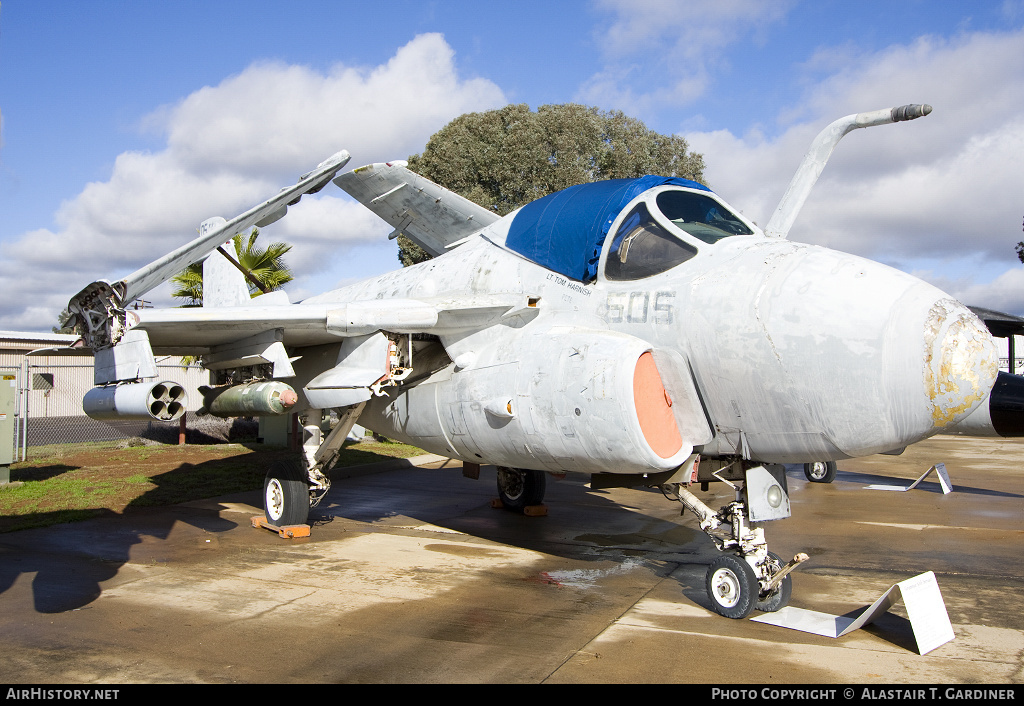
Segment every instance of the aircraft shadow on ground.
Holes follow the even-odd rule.
[[[549,517],[528,517],[490,507],[496,495],[493,470],[484,472],[478,482],[460,477],[458,470],[413,470],[336,480],[334,488],[309,517],[314,529],[340,517],[374,525],[404,516],[476,538],[564,558],[591,562],[640,560],[651,570],[664,577],[675,572],[684,596],[708,609],[703,583],[704,568],[718,553],[709,537],[677,516],[681,505],[663,498],[658,490],[647,488],[610,491],[591,491],[579,475],[548,484]],[[123,515],[107,510],[85,510],[94,515],[90,521],[70,523],[49,531],[26,530],[5,536],[20,538],[34,532],[38,541],[12,543],[0,534],[0,550],[5,556],[0,565],[0,593],[6,592],[22,574],[35,574],[32,584],[35,611],[52,614],[83,607],[100,596],[102,583],[115,577],[123,565],[129,561],[132,548],[149,537],[165,541],[178,521],[212,533],[232,530],[239,524],[221,517],[216,509],[151,507],[163,503],[170,487],[186,482],[213,462],[197,465],[186,464],[153,478],[158,485],[131,503]],[[38,471],[48,478],[74,468],[67,466],[52,466]],[[355,462],[381,461],[380,455],[355,449],[360,455]],[[642,506],[663,502],[667,511],[649,515]],[[441,480],[404,475],[431,473],[449,476]],[[467,484],[451,494],[444,488],[447,483]],[[694,570],[679,571],[681,566],[693,564]],[[707,501],[713,506],[722,503],[722,498]],[[38,513],[35,518],[45,521],[47,513]],[[881,477],[863,476],[876,483]],[[401,494],[393,491],[397,484],[403,488]],[[561,513],[559,506],[573,508]],[[344,467],[334,473],[344,476]]]
[[[71,466],[63,464],[52,464],[54,465],[40,466],[29,469],[16,472],[16,476],[12,480],[23,481],[41,481],[50,479],[71,471],[79,470],[79,466]]]
[[[711,611],[704,585],[706,567],[718,553],[710,539],[677,515],[681,505],[662,498],[659,491],[647,488],[609,491],[589,490],[580,476],[569,476],[565,481],[548,483],[548,517],[527,517],[490,507],[496,495],[493,470],[482,472],[479,482],[460,477],[458,469],[412,469],[382,474],[338,479],[323,503],[310,514],[314,528],[344,518],[373,525],[407,517],[476,538],[566,559],[590,562],[638,562],[657,577],[677,580],[681,594],[695,605]],[[153,478],[158,486],[134,501],[124,514],[97,509],[92,520],[0,536],[0,594],[6,593],[22,575],[31,575],[34,611],[47,614],[80,609],[100,597],[103,583],[114,578],[129,559],[133,547],[148,538],[166,540],[178,521],[212,533],[229,531],[240,524],[222,518],[217,508],[177,507],[147,507],[159,503],[168,486],[186,481],[213,461],[197,465],[186,464]],[[897,617],[873,629],[882,638],[907,649],[913,649],[913,639]],[[906,478],[839,471],[838,480],[847,483],[910,485]],[[955,485],[955,492],[1012,497],[1021,495]],[[75,469],[71,466],[52,465],[36,470],[39,479]],[[941,493],[937,483],[925,481],[917,489]],[[359,462],[379,461],[382,457],[369,451]],[[803,482],[802,471],[788,472],[794,481]],[[715,507],[723,502],[720,497],[706,502]],[[665,513],[652,504],[664,503]],[[344,467],[335,474],[344,476]]]
[[[223,464],[223,460],[212,460],[201,464],[185,463],[174,469],[150,478],[157,485],[129,503],[123,514],[102,508],[33,513],[23,516],[29,527],[0,535],[0,594],[6,593],[23,574],[34,574],[32,581],[34,608],[39,613],[57,613],[82,608],[101,596],[103,582],[112,579],[129,560],[132,548],[147,538],[166,540],[176,523],[182,522],[211,533],[224,532],[238,527],[238,523],[221,518],[218,510],[179,506],[167,507],[168,498],[176,496],[176,489],[193,482],[196,477]],[[21,471],[24,480],[38,481],[76,470],[75,466],[55,464]],[[393,458],[354,447],[345,457],[348,464],[375,463]],[[262,458],[253,467],[253,491],[261,487],[263,474],[270,461]]]
[[[591,562],[638,560],[664,578],[684,564],[699,564],[701,577],[717,552],[711,539],[678,516],[682,506],[663,497],[660,491],[648,488],[617,489],[613,492],[588,489],[582,476],[569,476],[563,481],[549,481],[545,500],[548,516],[530,517],[490,506],[496,495],[494,471],[485,467],[478,481],[462,478],[457,470],[410,470],[386,479],[381,476],[337,482],[321,505],[310,514],[314,529],[340,518],[374,525],[392,523],[398,518],[407,518],[478,539],[567,559]],[[397,500],[386,486],[398,482],[404,489]],[[448,474],[449,479],[425,475],[417,483],[410,474]],[[663,503],[667,513],[653,508],[657,515],[647,512],[652,503]],[[467,484],[450,493],[446,489],[448,483]],[[707,607],[706,599],[693,594],[694,601]],[[709,504],[725,504],[716,500]]]
[[[82,608],[100,596],[102,583],[115,577],[123,565],[129,561],[132,548],[147,538],[166,539],[177,522],[181,521],[209,532],[223,532],[236,527],[237,523],[221,518],[217,511],[183,507],[181,512],[167,512],[165,508],[154,508],[168,492],[164,486],[184,483],[207,464],[183,464],[177,468],[151,478],[157,485],[130,503],[123,514],[104,508],[34,513],[23,517],[27,521],[41,526],[0,534],[0,594],[6,593],[23,574],[34,574],[32,585],[34,608],[39,613],[57,613]],[[75,467],[55,465],[33,471],[31,480],[54,477]],[[78,515],[83,521],[68,522],[70,512]]]

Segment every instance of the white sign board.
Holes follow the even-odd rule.
[[[773,613],[767,613],[751,620],[834,638],[840,637],[871,623],[901,598],[906,608],[919,651],[922,655],[954,639],[954,634],[933,572],[927,572],[896,584],[854,618],[843,617],[799,608],[787,607]]]

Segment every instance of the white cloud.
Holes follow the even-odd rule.
[[[576,99],[605,107],[623,109],[633,114],[646,112],[654,106],[689,104],[704,94],[710,82],[710,66],[725,61],[721,49],[740,41],[761,40],[766,28],[786,14],[793,3],[788,1],[764,2],[760,0],[718,0],[714,2],[665,2],[661,0],[601,0],[597,6],[615,17],[610,27],[596,39],[605,57],[606,65],[583,83]],[[654,89],[638,93],[632,88],[637,85],[655,85]],[[646,73],[649,80],[636,81],[638,72]]]
[[[296,275],[318,273],[328,265],[331,254],[363,241],[383,241],[392,229],[377,216],[357,202],[343,195],[338,197],[324,196],[316,200],[305,199],[289,210],[289,214],[277,224],[271,235],[273,239],[291,243],[293,248],[288,257],[288,263]]]
[[[679,56],[697,60],[713,50],[737,41],[740,34],[757,27],[763,27],[781,18],[788,12],[791,2],[766,3],[761,0],[719,0],[713,3],[701,2],[668,3],[661,0],[602,0],[598,5],[618,16],[605,35],[603,46],[609,55],[633,55],[639,50],[650,51],[652,43]]]
[[[421,148],[429,136],[452,118],[467,111],[500,106],[505,102],[500,89],[484,79],[460,80],[454,67],[454,52],[439,34],[424,34],[404,46],[385,64],[371,69],[337,66],[325,75],[303,66],[259,62],[214,88],[207,87],[193,93],[167,114],[168,147],[187,168],[198,173],[223,170],[287,174],[308,168],[309,155],[329,155],[343,148],[372,161],[401,158]]]
[[[928,102],[935,108],[930,116],[908,123],[857,130],[846,137],[837,149],[791,231],[791,239],[821,244],[914,269],[914,261],[926,257],[950,262],[978,257],[1006,274],[999,281],[956,284],[965,297],[996,296],[998,282],[1010,288],[997,297],[1012,311],[1024,312],[1024,294],[1014,273],[1020,268],[1012,246],[1023,237],[1020,218],[1024,215],[1024,171],[1021,167],[1024,139],[1024,30],[1002,33],[973,33],[949,41],[925,37],[911,44],[859,56],[810,89],[801,105],[780,116],[783,132],[771,140],[756,132],[740,137],[726,131],[687,134],[692,148],[705,155],[707,180],[722,196],[764,226],[816,132],[833,120],[847,114],[913,102]],[[960,281],[946,272],[932,277],[937,284]],[[969,303],[988,307],[992,302],[970,299]],[[813,61],[819,66],[825,60],[820,53]]]
[[[160,107],[144,120],[146,128],[167,135],[167,148],[155,153],[128,152],[118,156],[108,181],[87,184],[80,194],[60,207],[55,231],[40,228],[0,245],[0,287],[20,294],[0,302],[0,329],[48,330],[70,297],[94,279],[121,277],[193,238],[199,223],[215,214],[230,217],[267,198],[342,147],[351,151],[354,165],[400,158],[421,150],[431,134],[462,113],[499,107],[507,102],[501,90],[489,80],[459,77],[452,49],[439,34],[422,34],[398,50],[387,63],[374,67],[335,66],[325,74],[303,66],[259,62],[214,86],[202,87],[176,105]],[[287,217],[266,229],[266,238],[293,243],[290,265],[296,270],[315,271],[355,244],[385,237],[388,226],[331,185],[291,208]]]
[[[969,261],[962,263],[964,272],[960,272],[954,267],[949,274],[931,269],[915,270],[910,273],[931,283],[965,303],[999,311],[1021,314],[1020,304],[1024,299],[1024,267],[1015,259],[1016,265],[997,267],[980,272],[973,270],[977,263]]]

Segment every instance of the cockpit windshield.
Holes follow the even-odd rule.
[[[614,237],[606,263],[605,274],[608,279],[614,281],[636,280],[666,271],[698,254],[696,248],[670,233],[652,218],[645,203],[640,202],[624,220]]]
[[[723,205],[711,197],[689,191],[673,190],[666,190],[657,195],[656,200],[657,206],[663,215],[676,226],[694,237],[713,245],[723,238],[735,235],[749,235],[753,234],[749,227]]]

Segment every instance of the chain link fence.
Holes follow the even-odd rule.
[[[31,448],[45,445],[124,440],[139,437],[169,444],[179,443],[180,421],[168,422],[137,420],[97,421],[86,416],[82,410],[82,398],[94,387],[92,358],[69,359],[55,357],[28,358],[28,364],[22,366],[19,384],[22,397],[18,445],[22,450],[18,457],[25,458],[31,454]],[[214,443],[257,438],[258,422],[254,420],[214,418],[195,414],[203,402],[197,388],[209,383],[209,372],[195,366],[184,367],[180,364],[157,364],[158,379],[174,381],[184,387],[188,396],[186,408],[186,443]]]

